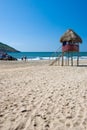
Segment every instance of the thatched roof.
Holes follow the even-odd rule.
[[[60,38],[60,42],[63,43],[64,42],[77,43],[82,43],[82,39],[79,37],[81,36],[79,36],[71,29],[70,29],[66,31],[64,35]]]

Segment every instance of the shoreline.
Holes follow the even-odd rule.
[[[5,67],[11,65],[15,66],[15,65],[22,65],[23,64],[31,66],[34,65],[34,66],[37,65],[38,66],[38,65],[41,65],[42,66],[42,65],[47,65],[47,66],[50,66],[50,63],[52,63],[52,61],[54,61],[54,59],[51,59],[51,60],[26,60],[26,61],[24,60],[23,62],[22,60],[17,60],[18,61],[0,60],[0,66],[3,67],[5,66]],[[87,65],[87,60],[86,59],[79,59],[79,66],[82,66],[83,65],[83,66],[86,66]],[[76,64],[77,60],[76,59],[73,59],[73,66],[77,66],[77,64]],[[58,62],[55,63],[54,65],[51,66],[61,66],[61,60],[60,60],[60,64],[58,65]],[[65,64],[66,60],[64,60],[64,66],[68,66],[67,64]],[[69,66],[71,66],[71,60],[70,60],[70,63]],[[5,65],[7,65],[5,66]]]

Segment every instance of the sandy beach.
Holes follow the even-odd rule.
[[[78,66],[80,67],[75,66],[71,67],[72,66],[49,66],[49,63],[41,61],[28,62],[10,61],[0,61],[0,130],[87,130],[87,66]]]

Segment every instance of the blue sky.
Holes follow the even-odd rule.
[[[61,47],[61,43],[59,42],[60,38],[66,30],[71,28],[72,29],[79,35],[80,35],[83,41],[83,42],[80,46],[80,50],[83,51],[87,51],[87,0],[0,0],[0,42],[2,42],[11,46],[21,51],[55,51],[60,45]]]

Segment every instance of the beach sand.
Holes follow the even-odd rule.
[[[87,130],[87,66],[81,66],[77,67],[65,66],[64,67],[60,66],[49,66],[49,63],[41,61],[27,62],[13,61],[0,61],[0,130]]]

